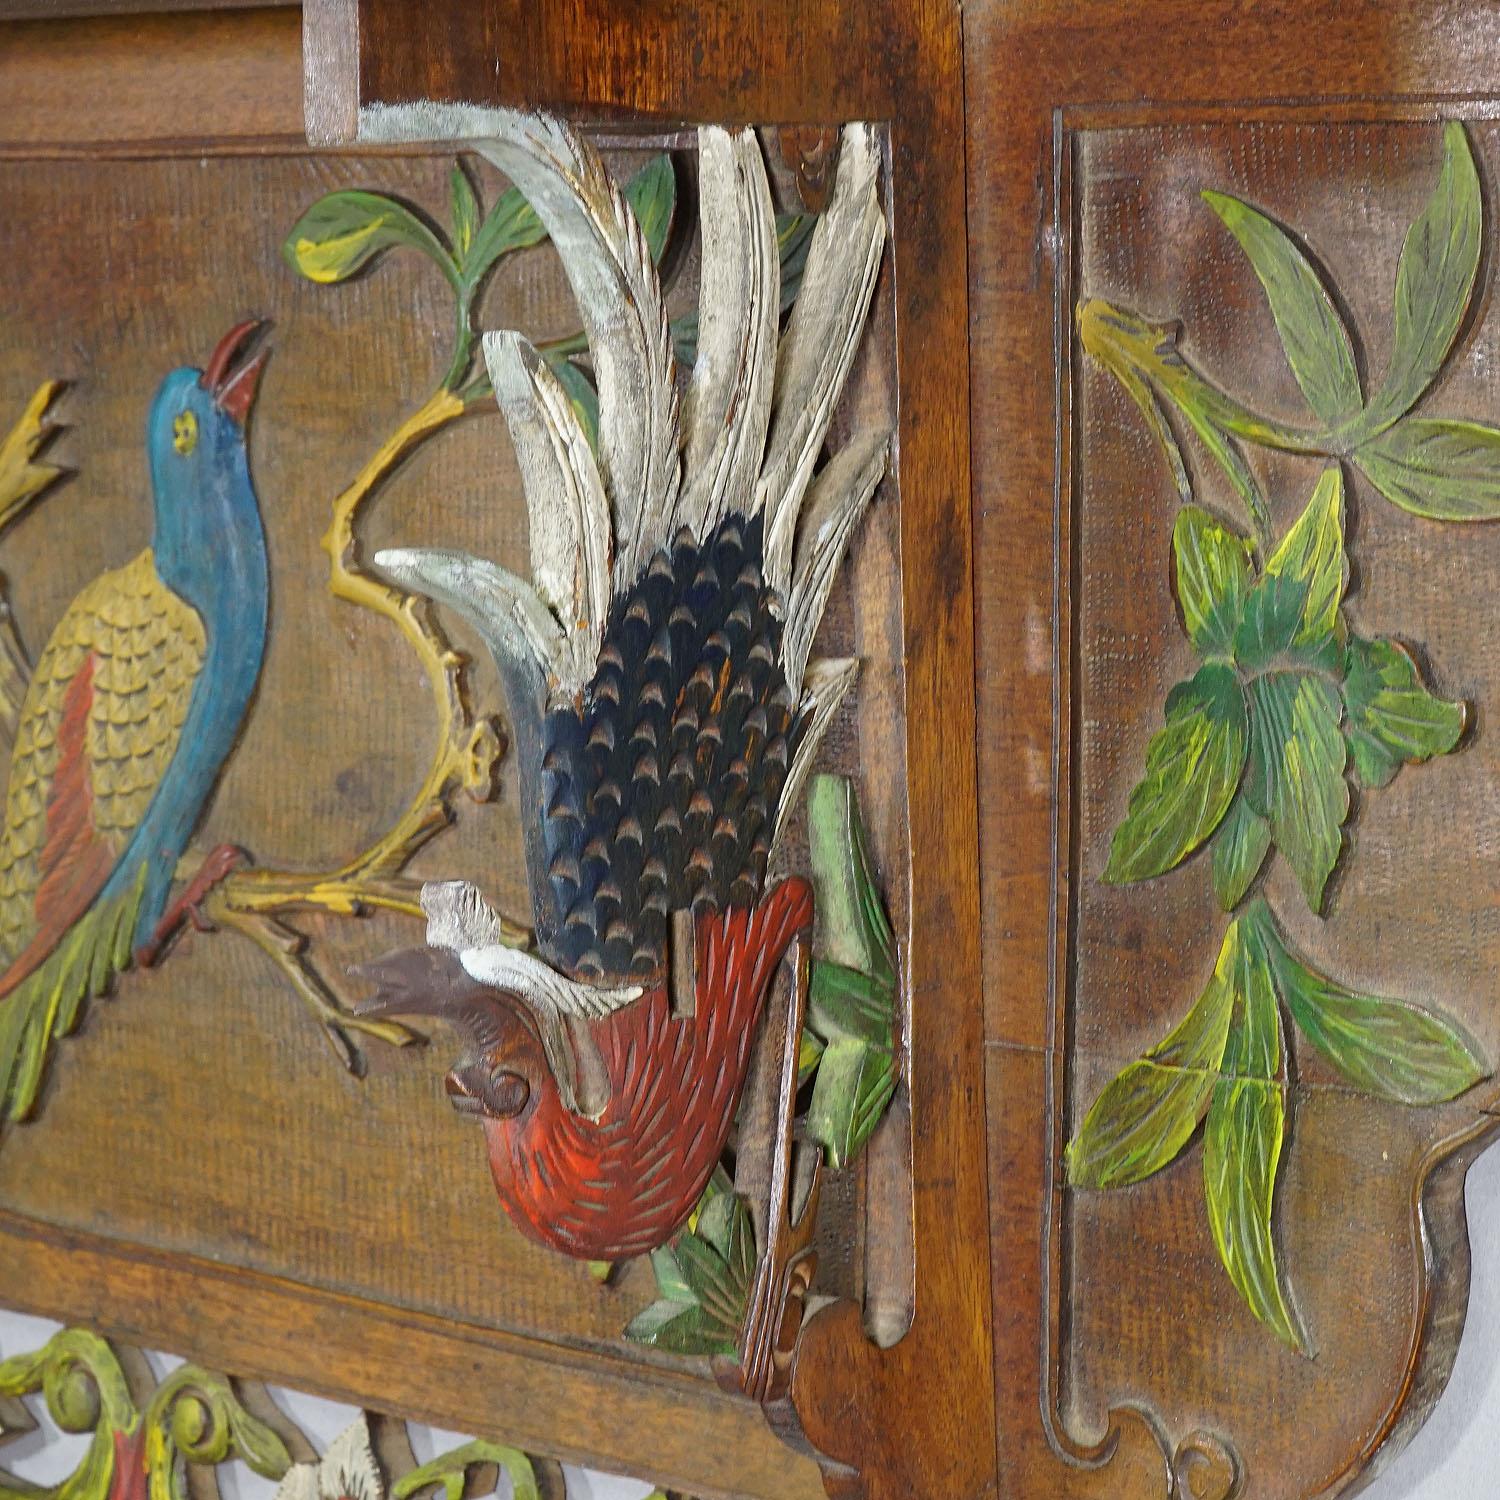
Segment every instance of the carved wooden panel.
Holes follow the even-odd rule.
[[[1480,255],[1482,128],[1272,125],[1081,134],[1074,159],[1080,229],[1075,269],[1082,342],[1077,399],[1076,777],[1079,786],[1068,1110],[1073,1139],[1059,1294],[1069,1306],[1059,1402],[1069,1431],[1095,1434],[1122,1397],[1143,1396],[1175,1439],[1209,1426],[1236,1448],[1245,1468],[1310,1491],[1350,1461],[1350,1434],[1382,1435],[1419,1360],[1430,1292],[1418,1206],[1433,1176],[1485,1129],[1496,1043],[1490,1003],[1498,928],[1487,869],[1496,837],[1494,748],[1482,727],[1496,688],[1483,613],[1471,604],[1497,565],[1482,428],[1457,424],[1494,416],[1483,284],[1467,295]],[[1201,760],[1177,763],[1142,704],[1203,669],[1170,622],[1183,619],[1210,660],[1225,595],[1198,592],[1197,558],[1256,525],[1236,504],[1265,501],[1262,578],[1305,572],[1346,658],[1314,676],[1266,676],[1252,618],[1270,588],[1252,583],[1231,656],[1249,703],[1243,774],[1208,736]],[[1311,433],[1389,400],[1378,436],[1301,441],[1311,453],[1285,454],[1291,433],[1239,440],[1255,488],[1241,491],[1201,449],[1192,455],[1192,507],[1174,506],[1173,477],[1116,393],[1141,367],[1116,357],[1140,307],[1181,317],[1180,336],[1155,325],[1138,349],[1173,378],[1194,366],[1206,383],[1164,410],[1179,425],[1227,393],[1268,420]],[[1274,1084],[1179,1101],[1153,1091],[1155,1064],[1117,1072],[1191,1015],[1170,1055],[1218,1044],[1200,1033],[1233,961],[1241,964],[1228,1046],[1263,1004]],[[1111,1358],[1113,1328],[1150,1321],[1160,1317],[1162,1354],[1147,1372]],[[1146,787],[1125,799],[1143,766],[1191,799],[1192,831]],[[1347,408],[1331,407],[1334,355],[1354,352]],[[1160,559],[1162,578],[1110,576],[1120,557]],[[1269,727],[1270,699],[1296,684],[1288,735]],[[1316,640],[1300,626],[1273,674]],[[1260,797],[1270,816],[1265,832],[1247,816]],[[1202,1146],[1182,1147],[1206,1107]],[[1140,1187],[1105,1193],[1086,1188],[1139,1180]],[[1108,1268],[1132,1267],[1128,1291]]]
[[[306,132],[285,78],[304,65],[288,15],[24,24],[0,59],[4,198],[0,556],[19,633],[0,665],[0,710],[18,767],[0,866],[0,1098],[17,1120],[0,1138],[0,1297],[203,1360],[719,1495],[1316,1496],[1349,1488],[1430,1408],[1450,1360],[1466,1284],[1461,1178],[1493,1120],[1496,822],[1492,653],[1500,399],[1494,380],[1492,18],[1472,7],[1110,3],[675,6],[494,0],[415,15],[397,0],[328,0],[306,9]],[[185,464],[224,512],[195,546],[147,555],[153,454],[158,502]],[[120,850],[183,742],[195,774],[138,868]],[[97,127],[63,102],[124,70],[141,84]]]
[[[247,134],[216,149],[92,142],[28,149],[47,106],[21,107],[1,174],[9,219],[1,377],[12,430],[0,464],[14,620],[6,690],[12,761],[0,1195],[8,1244],[4,1299],[299,1378],[305,1317],[333,1349],[340,1324],[366,1347],[300,1379],[482,1429],[514,1406],[520,1440],[714,1492],[804,1493],[819,1489],[816,1465],[782,1445],[754,1403],[785,1403],[802,1305],[840,1301],[890,1338],[911,1320],[904,956],[910,949],[899,480],[893,461],[891,169],[883,130],[627,132],[597,145],[557,117],[386,125],[410,150],[317,155]],[[204,492],[231,508],[189,536]],[[469,1349],[489,1373],[453,1383]],[[142,821],[172,811],[170,837]]]
[[[1430,1408],[1451,1360],[1466,1287],[1461,1174],[1488,1135],[1494,1062],[1493,750],[1484,727],[1494,684],[1482,613],[1466,606],[1495,571],[1491,453],[1498,401],[1487,371],[1490,139],[1472,107],[1399,100],[1403,88],[1451,81],[1469,66],[1463,50],[1435,44],[1414,54],[1394,13],[1347,24],[1308,6],[1274,37],[1260,18],[1216,15],[1229,51],[1189,58],[1171,17],[1153,12],[1120,51],[1090,24],[1060,53],[1045,11],[1018,27],[975,16],[975,130],[1004,132],[1011,149],[977,166],[980,358],[1017,370],[1019,351],[1051,345],[1046,378],[976,395],[976,415],[1016,443],[1008,476],[980,483],[981,553],[1011,561],[1025,582],[980,593],[981,638],[1027,642],[1026,665],[981,695],[981,714],[1019,713],[996,740],[981,739],[981,781],[1010,764],[1029,768],[1010,821],[991,821],[985,874],[1030,917],[989,928],[991,1095],[1038,1111],[1034,1141],[999,1121],[991,1177],[1011,1281],[1001,1473],[1066,1494],[1322,1495],[1345,1489]],[[997,496],[1048,495],[1050,576],[996,530]],[[1329,68],[1367,57],[1356,104],[1320,99]],[[1005,48],[1018,49],[1027,83],[1008,99],[983,91]],[[1037,214],[1033,261],[994,234],[1004,215]],[[1284,624],[1265,633],[1273,593],[1284,599]],[[1186,58],[1163,95],[1161,58]]]

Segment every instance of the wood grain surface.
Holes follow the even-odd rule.
[[[1060,1146],[1104,1081],[1181,1016],[1201,988],[1224,924],[1200,873],[1115,889],[1099,882],[1110,838],[1184,657],[1167,568],[1173,496],[1163,464],[1132,403],[1073,351],[1072,304],[1082,294],[1109,296],[1156,319],[1182,319],[1188,353],[1235,392],[1284,417],[1299,403],[1257,283],[1198,190],[1237,192],[1303,233],[1349,297],[1373,373],[1382,369],[1400,238],[1436,177],[1439,134],[1429,125],[1373,122],[1483,116],[1495,16],[1479,7],[1172,6],[966,7],[975,432],[989,435],[975,470],[980,656],[1014,664],[980,676],[980,786],[1009,777],[1010,797],[986,803],[982,835],[1001,1484],[1023,1494],[1155,1496],[1179,1482],[1195,1495],[1312,1496],[1346,1489],[1387,1435],[1427,1409],[1453,1351],[1466,1285],[1458,1177],[1491,1108],[1488,1085],[1443,1110],[1407,1111],[1350,1094],[1302,1048],[1291,1143],[1277,1208],[1282,1248],[1318,1346],[1312,1362],[1282,1349],[1244,1310],[1219,1266],[1203,1215],[1199,1149],[1134,1190],[1074,1195],[1061,1187]],[[1368,986],[1452,1010],[1493,1055],[1495,771],[1483,704],[1495,700],[1484,618],[1463,602],[1484,595],[1497,562],[1493,532],[1414,521],[1356,484],[1351,505],[1354,622],[1419,644],[1444,690],[1479,703],[1477,726],[1461,752],[1361,800],[1327,923],[1311,917],[1279,869],[1269,891],[1302,950]],[[1485,299],[1451,375],[1427,409],[1494,420]],[[1284,460],[1269,468],[1272,494],[1306,499],[1313,469]],[[1433,1227],[1427,1276],[1415,1211],[1425,1194]]]
[[[494,1204],[478,1139],[442,1102],[445,1047],[371,1052],[368,1078],[346,1076],[270,963],[232,934],[195,936],[154,976],[131,976],[58,1056],[39,1117],[0,1150],[4,1301],[101,1326],[355,1399],[422,1412],[449,1425],[527,1435],[533,1447],[708,1494],[802,1495],[819,1489],[815,1467],[782,1446],[753,1406],[720,1394],[705,1366],[654,1355],[618,1337],[653,1291],[646,1265],[624,1267],[608,1286],[510,1232]],[[451,158],[315,156],[278,145],[284,112],[236,114],[246,90],[230,80],[225,132],[210,135],[186,96],[187,153],[172,110],[65,117],[41,86],[11,95],[0,119],[8,224],[0,402],[20,406],[47,369],[70,380],[58,453],[78,473],[8,536],[4,564],[28,641],[39,641],[80,581],[139,549],[150,531],[142,433],[146,404],[167,367],[203,358],[227,319],[271,315],[275,352],[252,424],[252,467],[267,519],[273,567],[272,643],[257,705],[201,836],[245,842],[265,864],[326,867],[382,832],[414,787],[430,755],[426,684],[406,645],[388,626],[328,599],[319,540],[334,495],[440,373],[452,317],[441,280],[425,263],[399,256],[342,288],[315,287],[292,276],[279,257],[281,237],[316,195],[343,185],[389,188],[442,218]],[[901,511],[892,479],[855,546],[820,639],[864,660],[860,701],[830,738],[827,765],[867,775],[865,811],[885,895],[900,931],[908,920],[900,612]],[[394,541],[456,546],[524,567],[525,513],[509,447],[495,415],[469,418],[412,458],[379,497],[364,536],[367,552]],[[898,1329],[910,1318],[912,1280],[903,1102],[870,1157],[897,1188],[877,1211],[853,1172],[830,1183],[820,1234],[823,1294],[870,1298],[873,1318]],[[514,769],[506,766],[499,798],[423,853],[414,874],[477,874],[505,910],[524,909]],[[556,260],[544,248],[506,263],[480,318],[545,337],[577,326]],[[892,418],[893,273],[887,269],[839,426]],[[203,57],[238,59],[243,85],[287,39],[281,17],[212,18],[192,34]],[[326,972],[411,937],[398,918],[358,924],[308,916],[303,925]],[[112,77],[143,33],[92,21],[64,27],[82,70]],[[57,30],[18,28],[0,59],[28,79],[68,51]],[[692,257],[678,268],[674,312],[693,303]],[[477,675],[480,712],[499,709],[496,687]],[[310,1338],[313,1315],[348,1332]],[[644,159],[645,145],[617,160],[626,174]]]

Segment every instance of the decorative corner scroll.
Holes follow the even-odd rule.
[[[1174,328],[1087,297],[1076,310],[1083,350],[1111,373],[1136,402],[1167,458],[1181,506],[1173,532],[1173,584],[1182,626],[1201,664],[1170,692],[1101,877],[1112,884],[1155,880],[1207,848],[1204,870],[1229,921],[1200,997],[1175,1028],[1104,1087],[1077,1126],[1063,1158],[1074,1189],[1112,1189],[1135,1184],[1176,1159],[1203,1124],[1204,1203],[1218,1255],[1239,1297],[1279,1340],[1309,1355],[1313,1346],[1276,1247],[1273,1208],[1288,1126],[1288,1065],[1299,1033],[1352,1089],[1410,1107],[1455,1099],[1491,1073],[1491,1064],[1457,1021],[1425,1003],[1366,993],[1322,972],[1295,949],[1259,883],[1273,852],[1290,866],[1309,909],[1322,916],[1350,807],[1349,772],[1367,794],[1386,786],[1402,768],[1462,749],[1468,706],[1433,693],[1415,657],[1396,639],[1360,635],[1346,606],[1345,482],[1351,465],[1389,502],[1430,521],[1482,521],[1500,517],[1500,427],[1416,413],[1449,361],[1470,305],[1482,254],[1483,216],[1478,174],[1463,126],[1445,127],[1440,179],[1404,242],[1396,278],[1392,351],[1385,379],[1366,396],[1353,334],[1327,276],[1293,235],[1252,205],[1218,191],[1202,195],[1247,256],[1266,294],[1288,363],[1315,421],[1304,428],[1264,418],[1196,370],[1179,349]],[[1321,458],[1327,464],[1293,525],[1277,537],[1246,446]],[[1172,422],[1185,422],[1245,507],[1234,521],[1202,508]]]

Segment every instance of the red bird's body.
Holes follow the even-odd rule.
[[[661,1246],[692,1213],[724,1151],[745,1084],[766,993],[794,935],[812,925],[812,892],[804,880],[773,882],[779,842],[823,739],[856,677],[857,662],[811,654],[843,552],[887,468],[889,433],[866,431],[817,468],[872,294],[884,244],[877,141],[866,126],[848,127],[835,187],[809,243],[801,293],[782,337],[776,216],[755,133],[706,129],[699,140],[704,282],[725,304],[704,307],[694,372],[682,402],[662,290],[639,225],[592,146],[559,121],[494,111],[476,148],[507,172],[535,206],[573,282],[599,381],[598,443],[590,441],[551,366],[517,333],[486,334],[482,343],[497,403],[509,426],[529,505],[532,582],[466,554],[399,549],[376,557],[391,576],[464,615],[489,648],[509,707],[535,947],[518,952],[470,882],[424,886],[429,946],[382,960],[372,1012],[439,1015],[456,1026],[466,1046],[446,1085],[454,1107],[481,1120],[500,1202],[526,1236],[576,1257],[615,1261]]]
[[[694,1015],[674,1016],[667,986],[659,985],[613,1014],[588,1023],[610,1081],[609,1103],[596,1121],[567,1108],[556,1089],[543,1089],[517,1117],[484,1121],[491,1169],[502,1204],[529,1238],[576,1257],[612,1261],[640,1255],[664,1242],[690,1215],[722,1154],[746,1076],[756,1026],[774,973],[793,936],[812,922],[812,895],[807,882],[796,878],[779,884],[752,912],[740,907],[700,919],[697,925],[697,995]]]

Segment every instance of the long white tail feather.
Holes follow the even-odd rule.
[[[376,553],[375,562],[403,584],[450,606],[471,622],[495,652],[498,643],[506,656],[514,655],[517,643],[523,646],[545,674],[553,672],[562,647],[562,628],[530,584],[494,563],[467,554],[436,549],[386,549]]]
[[[816,476],[808,493],[794,543],[792,575],[781,657],[788,684],[793,694],[801,693],[803,672],[835,578],[850,539],[886,471],[889,454],[889,434],[864,434],[843,450]]]
[[[561,622],[564,641],[556,666],[557,689],[571,696],[593,677],[610,599],[611,516],[590,445],[570,401],[559,380],[527,340],[514,331],[484,334],[483,349],[497,400],[509,427],[528,503],[531,569],[537,592]]]
[[[755,131],[705,127],[699,131],[699,189],[702,256],[698,353],[683,407],[685,473],[689,476],[678,502],[672,530],[685,523],[700,538],[707,536],[726,512],[752,512],[769,421],[779,323],[780,273],[774,207]]]
[[[549,232],[574,292],[594,363],[600,402],[599,440],[601,477],[614,514],[616,545],[614,591],[624,592],[665,535],[673,510],[680,477],[678,415],[673,348],[659,281],[636,216],[595,150],[569,125],[552,117],[503,109],[425,102],[368,106],[360,110],[359,137],[371,141],[464,141],[502,171],[523,191]]]
[[[857,679],[859,663],[856,659],[817,659],[807,665],[806,688],[801,704],[802,710],[811,710],[811,716],[790,766],[778,808],[771,845],[773,853],[778,844],[786,823],[796,808],[803,788],[827,731],[837,710]]]
[[[858,124],[845,127],[832,197],[813,231],[802,284],[778,355],[770,435],[758,490],[768,530],[775,529],[780,510],[799,507],[857,350],[883,252],[885,225],[879,194],[879,148],[870,126]],[[784,589],[787,574],[776,576],[768,570],[768,582]],[[790,558],[778,559],[783,570]]]

